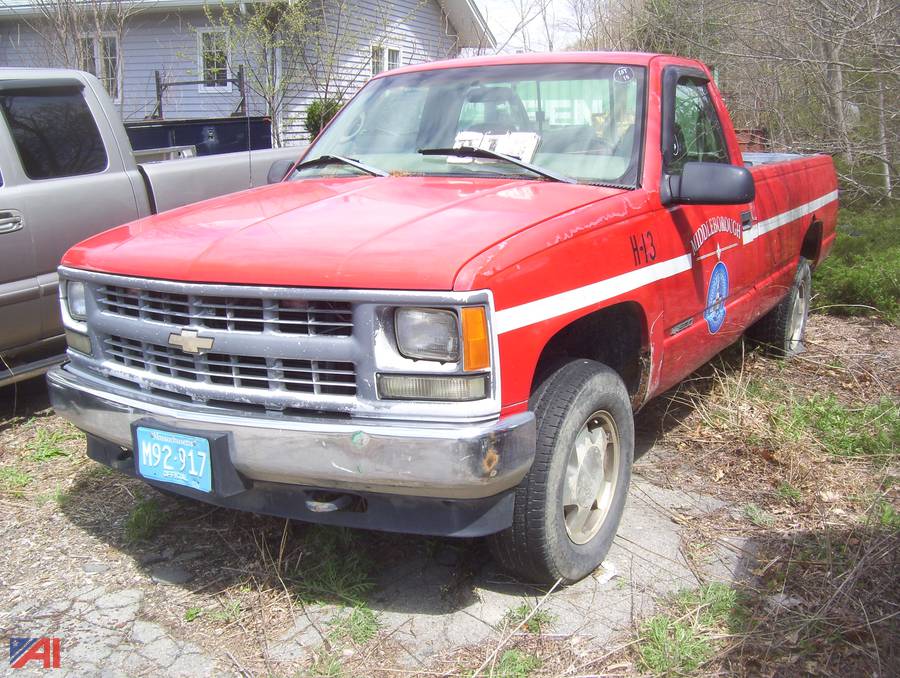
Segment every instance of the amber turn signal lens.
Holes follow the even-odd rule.
[[[466,307],[461,309],[464,364],[464,371],[471,371],[490,367],[490,344],[488,335],[486,315],[484,307]]]

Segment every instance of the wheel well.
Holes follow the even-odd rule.
[[[818,260],[820,255],[823,235],[823,225],[821,221],[814,219],[811,224],[806,233],[801,248],[800,255],[810,261],[813,267]]]
[[[640,405],[646,390],[650,364],[645,316],[641,307],[635,302],[627,302],[596,311],[580,318],[560,330],[547,342],[538,360],[533,377],[531,390],[532,394],[546,378],[564,364],[579,359],[590,359],[599,361],[616,371],[624,381],[635,407]]]

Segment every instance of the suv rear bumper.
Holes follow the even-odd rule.
[[[472,536],[502,529],[511,522],[512,496],[508,491],[520,482],[532,464],[535,448],[534,415],[526,413],[481,424],[421,424],[406,421],[381,423],[269,417],[205,411],[189,404],[135,398],[134,393],[65,366],[52,369],[47,376],[51,402],[56,411],[89,434],[91,457],[134,475],[132,425],[150,422],[154,427],[202,436],[220,436],[227,440],[227,459],[240,482],[235,492],[207,494],[168,484],[154,485],[216,504],[309,520],[318,518],[291,509],[291,504],[305,506],[305,498],[316,490],[343,491],[365,498],[370,506],[382,500],[391,505],[417,505],[421,508],[457,505],[475,513],[468,517],[478,522],[486,511],[500,512],[474,533],[453,521],[447,526],[415,529],[380,519],[359,522],[365,514],[337,511],[318,515],[337,518],[341,515],[358,517],[352,520],[320,520],[377,529]],[[280,497],[278,506],[250,497],[267,493]]]

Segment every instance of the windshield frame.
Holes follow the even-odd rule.
[[[608,62],[597,62],[574,60],[570,61],[525,64],[521,63],[460,65],[440,68],[403,69],[397,73],[383,73],[372,78],[354,94],[310,144],[303,156],[303,161],[314,160],[317,156],[317,150],[328,138],[329,133],[353,108],[356,100],[384,81],[413,76],[426,77],[439,77],[449,72],[472,71],[476,74],[486,71],[517,70],[527,66],[532,71],[544,67],[551,70],[570,68],[578,69],[572,75],[591,68],[615,70],[627,68],[640,74],[635,95],[634,124],[636,128],[630,161],[618,179],[626,181],[595,179],[579,176],[575,177],[577,185],[605,186],[626,190],[634,190],[642,187],[646,148],[649,102],[650,69],[648,65],[636,63]],[[544,180],[530,173],[521,174],[493,171],[487,166],[481,171],[462,172],[400,171],[391,171],[390,176],[404,176],[462,178],[493,178],[502,177],[514,180]],[[291,176],[287,177],[289,181],[326,178],[352,178],[354,174]],[[536,167],[558,173],[557,169],[543,168],[539,162],[532,162]],[[327,146],[325,154],[333,154]],[[589,79],[572,77],[572,80]],[[613,80],[609,77],[596,79]]]

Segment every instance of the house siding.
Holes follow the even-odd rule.
[[[376,0],[357,0],[345,3],[353,8],[347,16],[341,17],[344,39],[336,71],[334,87],[329,88],[328,96],[348,100],[369,78],[371,73],[370,62],[370,47],[379,43],[401,49],[401,65],[409,65],[453,57],[459,55],[457,34],[436,0],[395,0],[391,2]],[[305,125],[305,110],[311,102],[326,95],[322,88],[318,91],[308,84],[298,88],[293,95],[284,119],[284,137],[290,142],[308,141]],[[340,25],[334,4],[328,6],[330,26]]]
[[[455,56],[458,52],[456,32],[436,0],[325,0],[325,14],[329,19],[329,25],[339,32],[340,49],[335,81],[337,92],[346,100],[369,78],[370,45],[380,43],[401,49],[402,66]],[[154,71],[159,70],[163,78],[169,82],[200,79],[197,29],[210,28],[210,23],[203,10],[168,12],[143,11],[130,17],[120,48],[121,70],[121,97],[117,105],[124,121],[140,121],[153,113],[156,104]],[[163,111],[165,119],[229,116],[241,100],[236,84],[229,91],[201,91],[197,85],[170,87],[163,98]],[[0,65],[18,67],[63,65],[52,61],[43,41],[23,20],[9,19],[0,22]],[[325,92],[315,90],[306,77],[298,77],[284,116],[284,138],[288,143],[307,139],[304,123],[306,106]],[[265,103],[248,88],[248,111],[252,116],[265,114]],[[236,78],[238,58],[232,54],[232,76]],[[338,2],[343,4],[343,13],[338,12]]]

